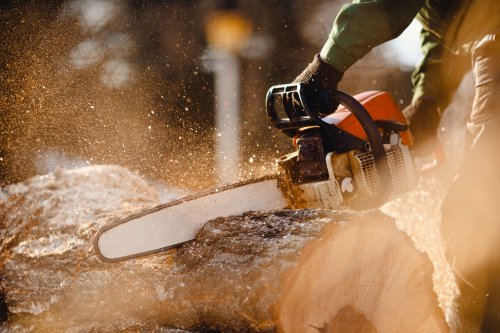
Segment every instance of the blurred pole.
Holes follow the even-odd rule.
[[[216,136],[215,140],[216,158],[216,164],[218,175],[218,183],[221,185],[232,183],[238,180],[239,170],[240,148],[240,76],[237,57],[232,53],[221,48],[210,48],[206,54],[202,56],[202,62],[205,70],[214,73],[215,107],[215,118]]]
[[[206,70],[214,73],[215,107],[215,116],[216,136],[215,140],[217,173],[219,185],[227,184],[236,182],[239,177],[240,139],[240,76],[237,55],[242,49],[251,34],[251,23],[237,11],[231,2],[230,8],[216,10],[209,15],[206,26],[206,34],[208,50],[202,57],[202,63]]]

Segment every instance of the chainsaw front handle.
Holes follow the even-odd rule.
[[[301,83],[293,83],[291,84],[284,84],[272,86],[268,91],[266,97],[266,112],[273,125],[291,138],[295,137],[296,132],[301,128],[309,126],[316,126],[315,122],[305,113],[301,97],[301,91],[302,87]],[[278,98],[281,99],[283,108],[286,117],[280,116],[276,107]]]

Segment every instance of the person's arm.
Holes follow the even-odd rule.
[[[462,80],[465,73],[469,67],[468,62],[466,57],[455,55],[446,48],[439,39],[429,32],[422,28],[421,36],[423,59],[417,66],[412,76],[412,82],[414,86],[414,93],[411,104],[402,111],[409,122],[410,129],[414,139],[414,144],[413,151],[416,156],[425,156],[433,154],[439,144],[437,137],[437,131],[442,113],[449,104],[454,93]]]
[[[321,114],[325,115],[335,111],[337,104],[329,98],[324,100],[318,97],[325,91],[330,91],[336,88],[343,75],[344,71],[374,47],[386,41],[396,37],[408,26],[419,11],[425,0],[355,0],[352,4],[344,5],[335,20],[331,33],[320,54],[315,56],[313,60],[293,82],[302,82],[305,91],[311,99],[316,101]]]
[[[336,18],[331,32],[328,39],[322,49],[320,55],[323,60],[332,66],[337,70],[343,72],[372,49],[386,41],[397,37],[402,33],[415,17],[425,2],[425,0],[356,0],[350,4],[344,5]]]
[[[455,55],[446,48],[439,39],[429,32],[422,28],[421,38],[423,58],[417,66],[412,76],[412,81],[414,88],[414,93],[412,103],[414,103],[423,96],[432,96],[436,99],[441,110],[444,110],[449,104],[454,93],[460,84],[465,74],[470,68],[469,62],[466,57]]]

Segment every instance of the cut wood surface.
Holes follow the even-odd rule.
[[[1,332],[101,332],[105,331],[154,332],[208,331],[243,332],[448,332],[444,317],[433,290],[431,262],[425,254],[416,249],[410,238],[396,227],[393,220],[378,211],[362,215],[350,212],[313,210],[256,212],[228,218],[220,218],[207,223],[195,240],[176,250],[135,260],[112,264],[100,262],[91,250],[90,237],[100,225],[158,203],[157,193],[139,177],[122,168],[114,166],[97,166],[71,171],[60,171],[54,175],[39,177],[3,189],[0,199],[1,246],[0,261],[2,290],[8,318],[0,328]]]

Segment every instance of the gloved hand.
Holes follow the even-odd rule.
[[[321,58],[319,54],[317,54],[312,61],[301,74],[297,76],[293,82],[294,83],[302,82],[304,85],[304,92],[308,101],[313,105],[320,114],[321,116],[325,116],[335,111],[338,106],[338,103],[332,100],[329,93],[330,92],[335,89],[342,78],[343,74],[344,73],[337,70],[323,60]]]
[[[432,155],[439,144],[437,136],[437,132],[441,116],[441,111],[436,99],[429,95],[424,95],[418,99],[412,104],[406,107],[403,111],[403,113],[409,123],[410,130],[414,139],[414,145],[412,149],[414,156],[423,157]]]

